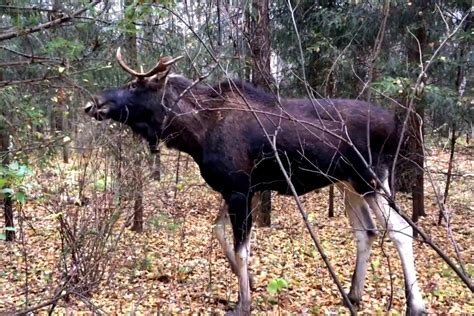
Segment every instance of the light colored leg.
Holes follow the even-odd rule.
[[[239,297],[238,304],[234,312],[238,315],[249,315],[251,306],[251,297],[249,275],[248,271],[249,257],[249,251],[248,247],[249,243],[249,237],[247,240],[239,246],[237,248],[236,255],[237,273],[239,285]]]
[[[250,200],[253,196],[245,196],[238,193],[234,193],[227,198],[229,218],[232,224],[234,243],[236,269],[239,285],[239,296],[237,305],[234,311],[233,310],[234,315],[250,315],[251,305],[251,296],[249,274],[248,268],[249,262],[249,254],[250,238],[252,223],[252,217],[250,213]]]
[[[348,215],[353,232],[357,247],[357,255],[356,264],[352,279],[350,291],[348,296],[353,304],[357,305],[360,303],[363,293],[365,280],[371,251],[372,245],[377,236],[376,227],[374,222],[371,216],[369,207],[365,200],[350,187],[345,187],[344,191],[345,201],[345,208]]]
[[[236,275],[238,275],[238,271],[234,249],[233,245],[230,243],[226,237],[226,230],[225,232],[226,225],[230,224],[229,216],[228,215],[227,204],[224,203],[220,209],[217,217],[214,224],[213,231],[220,244],[229,263],[231,267],[232,272]],[[252,276],[249,272],[249,280],[251,289],[255,289],[254,285],[254,281]],[[246,246],[248,250],[248,255],[250,258],[250,238],[248,238],[246,242]]]
[[[366,196],[365,198],[372,210],[375,212],[377,219],[384,228],[388,230],[389,236],[394,242],[401,259],[405,279],[405,283],[407,304],[407,315],[422,315],[425,311],[425,307],[421,293],[418,285],[415,268],[412,241],[413,237],[412,228],[397,212],[390,207],[387,200],[379,193]],[[390,191],[387,179],[383,183],[385,190]]]
[[[215,221],[213,230],[221,246],[234,274],[237,274],[237,265],[234,250],[232,245],[227,241],[225,229],[226,225],[231,223],[230,222],[227,209],[229,207],[225,204],[220,208],[218,216]]]

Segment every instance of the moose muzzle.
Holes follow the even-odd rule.
[[[95,118],[95,119],[100,121],[108,118],[108,114],[110,110],[110,104],[106,102],[101,102],[100,98],[98,97],[94,97],[91,101],[87,102],[87,103],[84,108],[85,113],[91,117]]]

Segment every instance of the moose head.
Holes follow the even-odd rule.
[[[91,101],[87,103],[84,109],[87,114],[99,121],[109,119],[129,125],[133,131],[143,136],[149,143],[151,150],[155,149],[161,135],[161,126],[166,114],[167,108],[163,101],[164,87],[172,65],[183,57],[172,58],[167,56],[161,57],[155,66],[149,72],[138,72],[129,67],[123,59],[120,48],[118,48],[116,55],[119,64],[125,71],[135,78],[125,85],[117,88],[106,90],[94,96]]]

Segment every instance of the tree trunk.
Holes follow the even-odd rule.
[[[456,128],[457,130],[456,122],[452,122],[452,132],[450,146],[450,156],[448,166],[446,184],[444,193],[443,204],[447,203],[451,181],[455,150],[456,142]],[[459,46],[459,63],[457,69],[456,83],[455,82],[459,97],[463,96],[465,91],[464,78],[464,70],[461,62],[465,55],[466,44],[463,40]],[[443,209],[439,209],[438,225],[441,225],[443,217]],[[464,29],[465,33],[470,27],[472,19],[467,21]]]
[[[334,185],[330,185],[329,190],[329,195],[328,212],[328,217],[332,218],[333,216],[334,218]]]
[[[410,113],[411,116],[409,122],[410,125],[408,130],[411,135],[409,145],[410,151],[413,155],[412,159],[415,166],[412,171],[414,172],[414,181],[411,186],[413,211],[412,217],[414,222],[417,222],[420,216],[425,216],[424,201],[424,174],[423,127],[422,123],[424,119],[424,106],[415,106],[415,113]],[[418,65],[420,61],[420,54],[422,55],[426,49],[428,40],[424,18],[424,14],[417,14],[415,18],[419,21],[419,26],[414,32],[416,40],[408,33],[407,48],[407,57],[409,62],[414,65]],[[421,12],[426,8],[422,3],[417,10]],[[421,95],[416,96],[421,98]]]
[[[274,80],[271,74],[270,62],[271,52],[269,26],[269,5],[268,0],[252,0],[252,12],[248,12],[248,24],[249,31],[248,36],[252,59],[253,59],[252,83],[257,86],[269,91],[271,91],[272,84]]]
[[[336,92],[336,81],[334,71],[331,71],[328,76],[327,81],[325,87],[325,92],[326,98],[332,98],[335,96]],[[330,185],[329,189],[328,200],[328,217],[334,217],[334,185]]]
[[[51,129],[51,134],[59,135],[65,137],[65,133],[67,130],[67,106],[66,91],[62,88],[58,88],[56,95],[56,102],[52,105],[50,121]],[[61,12],[62,8],[61,1],[59,0],[53,0],[52,12],[48,14],[50,14],[49,19],[51,20],[58,19],[57,12]],[[69,150],[68,146],[69,142],[62,141],[61,143],[63,160],[64,164],[69,162]]]
[[[134,203],[133,212],[134,210],[133,222],[131,230],[137,232],[143,232],[143,172],[139,157],[137,160],[137,155],[133,155],[133,160],[135,160],[130,167],[132,168],[133,180],[131,184],[131,188],[133,191],[132,195]],[[125,39],[125,45],[127,49],[127,55],[130,59],[129,60],[131,67],[137,68],[138,60],[136,30],[128,33]],[[132,21],[134,20],[135,10],[128,10],[127,13],[126,18]],[[124,11],[128,6],[133,5],[134,1],[132,0],[126,0]]]
[[[271,91],[273,80],[271,75],[270,62],[271,51],[270,46],[269,21],[269,4],[268,0],[252,0],[251,12],[247,12],[248,24],[248,37],[251,56],[253,60],[252,79],[252,83],[256,86],[263,88],[267,91]],[[257,195],[260,201],[257,205],[257,209],[253,212],[256,225],[262,227],[269,227],[271,224],[271,191],[264,191]]]
[[[133,208],[133,222],[131,230],[139,233],[143,233],[143,215],[144,211],[143,202],[143,174],[140,163],[134,171],[134,187],[132,188],[133,192],[134,207]]]
[[[8,118],[8,109],[6,104],[0,104],[0,165],[9,165],[9,151],[8,153],[10,134],[8,125],[1,121],[1,115],[6,119]],[[4,195],[3,200],[5,228],[6,241],[15,241],[14,221],[13,206],[13,201],[11,197],[7,195]],[[3,74],[0,67],[0,81],[4,80],[3,79]]]
[[[56,95],[56,102],[52,110],[51,115],[52,115],[51,120],[52,132],[58,132],[59,135],[66,136],[65,134],[67,130],[67,115],[66,94],[63,88],[59,88],[59,89]],[[69,159],[69,155],[68,142],[62,141],[62,154],[64,163],[68,163]]]
[[[13,241],[15,240],[14,221],[13,204],[13,200],[9,197],[5,197],[4,200],[4,207],[5,223],[6,237],[5,241]]]
[[[149,144],[149,148],[151,153],[149,159],[148,158],[149,165],[151,172],[150,174],[151,178],[157,181],[160,181],[161,175],[161,166],[160,162],[161,160],[160,155],[159,142],[158,140],[153,144]],[[143,29],[144,34],[143,37],[144,46],[152,46],[154,42],[155,29],[154,28],[154,15],[150,14],[148,18],[145,22]],[[142,48],[144,51],[145,47]]]
[[[415,223],[417,222],[420,216],[425,216],[424,205],[424,166],[423,135],[423,128],[422,124],[424,117],[424,109],[417,109],[417,113],[412,113],[411,116],[410,122],[412,133],[415,136],[411,138],[411,147],[413,155],[412,159],[415,166],[413,170],[416,174],[414,182],[411,189],[412,191],[412,201],[413,211],[412,218]]]
[[[365,96],[367,102],[371,102],[371,85],[374,80],[374,77],[376,72],[375,63],[380,53],[385,33],[385,29],[387,20],[389,16],[390,4],[390,0],[385,0],[383,8],[383,16],[381,24],[374,45],[372,53],[369,57],[367,73],[366,87]]]
[[[6,241],[14,241],[15,239],[14,223],[13,202],[12,198],[8,195],[4,195],[3,200],[4,211],[5,229]],[[5,124],[5,128],[0,128],[0,159],[1,157],[0,164],[3,165],[8,165],[9,161],[8,147],[9,141],[9,134],[8,129]]]
[[[221,0],[217,0],[216,4],[217,14],[217,27],[218,31],[217,40],[217,45],[219,49],[220,50],[222,46],[222,35],[221,10]]]

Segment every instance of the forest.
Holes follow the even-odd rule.
[[[131,315],[170,314],[265,315],[408,314],[474,314],[474,142],[473,5],[469,0],[192,0],[1,0],[0,7],[0,315]],[[297,194],[298,180],[284,149],[277,143],[282,124],[269,136],[260,119],[283,118],[288,97],[312,106],[322,100],[341,100],[355,107],[370,104],[366,120],[353,135],[350,128],[363,110],[354,107],[337,112],[338,119],[315,118],[312,126],[341,126],[341,135],[352,151],[359,153],[350,136],[369,141],[360,156],[371,177],[371,193],[357,195],[367,205],[368,223],[374,222],[377,214],[369,200],[372,195],[390,210],[389,215],[407,225],[419,284],[407,284],[413,269],[407,268],[410,256],[391,231],[390,218],[373,230],[354,226],[352,195],[343,184],[353,178],[325,174],[317,167],[306,172],[322,174],[329,185],[303,195]],[[253,170],[275,158],[275,173],[285,181],[285,195],[266,185],[245,197],[242,228],[233,216],[234,199],[226,196],[233,171],[216,180],[205,175],[245,156],[246,135],[265,132],[270,150],[251,162]],[[172,145],[174,136],[189,146],[195,146],[187,130],[204,130],[200,117],[212,117],[210,125],[228,121],[241,110],[247,119],[234,122],[256,127],[237,133],[206,132],[204,144],[213,137],[221,140],[214,165],[205,166],[181,144]],[[139,91],[145,84],[157,91],[152,98],[165,114],[159,121],[156,108],[146,115],[148,138],[141,125],[130,125],[135,113],[131,103],[126,105],[127,119],[103,116],[104,96]],[[373,126],[391,128],[378,113],[392,113],[400,136],[390,161],[387,184],[378,175],[376,142],[371,143]],[[245,102],[244,108],[206,108],[207,98],[225,99],[224,82]],[[187,126],[167,138],[161,130],[188,116]],[[253,222],[243,253],[237,235]],[[180,112],[184,100],[194,100],[199,108]],[[426,309],[415,310],[418,286]],[[307,122],[293,118],[298,127],[288,135],[298,135]],[[174,104],[165,103],[166,91],[177,94]],[[261,102],[271,103],[267,113],[253,106]],[[239,87],[257,96],[248,103]],[[180,81],[188,84],[180,90],[172,90]],[[236,248],[223,250],[223,240]],[[349,158],[337,151],[343,164]],[[314,148],[300,140],[300,148]],[[363,250],[363,239],[373,246]],[[371,114],[371,106],[384,108]],[[251,302],[245,290],[251,288]]]

